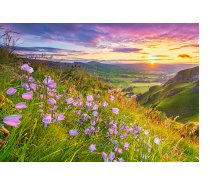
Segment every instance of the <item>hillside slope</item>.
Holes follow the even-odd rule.
[[[140,96],[138,102],[143,105],[147,107],[152,107],[164,112],[170,117],[175,117],[179,115],[178,120],[183,122],[188,121],[198,121],[199,117],[199,68],[195,67],[189,69],[183,70],[177,73],[175,77],[167,81],[164,85],[160,86],[151,87],[148,92]]]
[[[137,105],[135,100],[124,97],[120,89],[114,89],[108,84],[99,80],[95,77],[89,75],[86,71],[78,69],[61,70],[48,67],[38,63],[29,66],[20,61],[13,64],[6,64],[0,61],[0,117],[1,121],[0,132],[0,161],[63,161],[67,162],[76,161],[149,161],[198,161],[198,125],[191,123],[183,125],[167,118],[164,114],[154,110],[148,110]]]

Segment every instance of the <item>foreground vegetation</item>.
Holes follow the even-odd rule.
[[[124,97],[120,89],[115,89],[110,85],[87,73],[87,72],[76,67],[73,67],[69,70],[63,70],[50,68],[40,63],[31,64],[27,65],[22,59],[10,64],[3,61],[0,64],[0,117],[1,121],[0,132],[0,161],[94,161],[174,161],[198,161],[198,125],[193,123],[181,124],[172,119],[167,118],[163,113],[150,109],[146,109],[137,105],[134,98],[128,98]],[[19,115],[14,117],[10,115]],[[15,120],[11,123],[11,119]]]

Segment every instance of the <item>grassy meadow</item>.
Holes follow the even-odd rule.
[[[41,63],[37,63],[29,64],[18,58],[14,63],[0,62],[0,125],[0,161],[41,162],[98,162],[107,161],[112,162],[116,161],[137,162],[193,162],[198,161],[199,157],[198,132],[198,124],[191,122],[184,124],[178,123],[175,119],[167,118],[164,113],[151,109],[147,109],[137,104],[135,99],[125,97],[120,89],[116,88],[116,84],[108,83],[82,69],[73,67],[67,70],[51,68]],[[5,123],[5,116],[21,115],[20,121],[16,126]],[[143,92],[147,90],[150,85],[146,83],[132,83],[135,87]],[[25,102],[27,108],[21,109],[17,109],[16,105],[21,102]],[[32,98],[24,99],[23,93],[33,92]],[[8,96],[8,89],[12,87],[17,91],[13,94]],[[33,72],[29,73],[26,69],[22,68],[24,64],[33,69]],[[48,85],[48,79],[54,84],[53,89]],[[129,81],[124,79],[125,83],[130,84]],[[29,87],[23,87],[25,82]],[[31,85],[36,83],[36,89]]]
[[[116,87],[127,88],[131,87],[133,88],[132,90],[134,94],[137,94],[142,93],[142,94],[148,91],[151,86],[161,85],[161,83],[159,82],[133,82],[133,78],[126,78],[114,77],[109,79],[111,84],[115,87],[118,88]]]

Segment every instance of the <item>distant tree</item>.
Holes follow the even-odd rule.
[[[3,31],[1,35],[0,36],[0,62],[6,61],[7,63],[12,62],[13,62],[16,57],[15,51],[17,44],[19,40],[20,39],[16,36],[20,34],[16,32],[8,29],[3,29],[5,28],[0,27],[0,31]]]

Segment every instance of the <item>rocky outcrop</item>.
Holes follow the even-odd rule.
[[[143,95],[143,94],[140,93],[136,95],[136,100],[138,103],[141,99]]]
[[[168,80],[165,84],[166,85],[173,84],[171,83],[176,83],[191,82],[199,80],[199,68],[198,66],[193,68],[183,70],[178,72],[174,78]]]
[[[132,92],[133,91],[133,87],[127,87],[129,88],[125,88],[121,91],[126,92]]]

